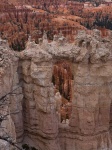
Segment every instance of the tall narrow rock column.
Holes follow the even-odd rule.
[[[59,143],[57,138],[58,130],[58,117],[56,114],[56,106],[54,97],[54,87],[52,83],[52,73],[53,69],[52,62],[46,62],[48,61],[42,62],[36,62],[39,60],[35,58],[31,60],[31,64],[29,61],[29,67],[28,71],[30,72],[28,76],[29,76],[31,80],[30,83],[27,83],[27,86],[23,86],[25,92],[28,88],[29,86],[30,90],[29,91],[31,91],[29,101],[27,95],[28,93],[28,90],[24,96],[25,97],[26,97],[25,103],[26,107],[25,110],[27,110],[26,113],[25,117],[26,121],[24,122],[26,135],[35,143],[35,147],[42,149],[56,150],[60,150]],[[36,117],[31,124],[30,119],[30,118],[34,118],[34,116]],[[31,107],[32,103],[34,107],[32,109]],[[28,110],[28,108],[29,106],[30,110]],[[26,83],[23,84],[26,85]],[[26,106],[29,105],[28,107]]]
[[[52,66],[52,62],[43,62],[36,64],[36,62],[32,62],[31,67],[31,77],[32,77],[35,84],[34,89],[34,98],[36,105],[36,110],[38,111],[38,115],[39,123],[38,121],[39,131],[39,135],[45,138],[47,138],[48,139],[43,141],[44,145],[46,145],[47,146],[42,149],[57,150],[59,150],[58,145],[56,141],[56,137],[58,132],[58,122],[57,117],[55,111],[55,107],[54,92],[54,88],[52,82],[51,84],[52,74],[53,67]],[[43,144],[42,145],[43,147]]]
[[[110,115],[109,117],[110,112],[110,108],[112,97],[111,92],[112,88],[111,81],[112,81],[111,76],[111,65],[108,61],[105,65],[105,63],[93,64],[87,64],[83,63],[75,65],[75,75],[74,80],[75,78],[74,85],[74,93],[73,106],[73,110],[70,123],[71,132],[73,135],[73,132],[77,134],[73,137],[72,135],[72,138],[76,140],[72,140],[71,141],[71,145],[69,142],[68,145],[74,146],[73,143],[75,143],[76,150],[91,150],[89,149],[100,150],[105,149],[111,150],[112,148],[110,137],[109,125],[110,119]]]

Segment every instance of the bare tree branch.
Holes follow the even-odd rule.
[[[11,145],[15,147],[19,150],[24,150],[17,145],[16,144],[16,143],[12,141],[12,139],[8,136],[5,137],[1,136],[0,135],[0,139],[5,141],[9,143]]]
[[[24,150],[18,146],[10,136],[6,133],[5,134],[7,135],[3,135],[1,136],[0,134],[0,139],[5,141],[9,143],[11,145],[15,147],[19,150]],[[16,91],[20,86],[21,88],[20,84],[19,86],[10,92],[6,94],[0,98],[0,106],[2,110],[4,107],[5,104],[6,106],[6,101],[8,101],[8,97],[6,97],[15,93],[12,92]],[[5,114],[0,113],[0,128],[3,128],[1,125],[4,120],[7,120],[7,116],[10,114],[7,112],[5,112]]]

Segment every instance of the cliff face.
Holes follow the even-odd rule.
[[[53,42],[49,43],[48,42],[45,34],[44,34],[42,43],[36,44],[29,39],[26,49],[22,52],[19,53],[11,51],[6,45],[5,41],[1,40],[0,70],[0,97],[7,95],[8,102],[5,106],[9,113],[7,121],[10,125],[10,129],[6,122],[4,122],[5,129],[11,137],[19,143],[27,143],[41,150],[89,150],[101,150],[105,149],[112,150],[111,139],[111,127],[112,122],[111,111],[112,96],[111,92],[112,88],[112,56],[111,50],[112,46],[112,35],[106,39],[102,39],[98,31],[95,29],[92,35],[87,35],[84,31],[80,31],[75,39],[75,43],[71,44],[67,43],[66,39],[61,36],[57,38],[55,35]],[[71,87],[72,91],[71,102],[72,108],[72,112],[68,122],[64,123],[60,121],[61,96],[59,95],[55,95],[55,87],[52,82],[53,69],[57,62],[66,61],[70,65],[73,76],[73,79]],[[1,149],[6,146],[4,142],[0,141],[2,145]],[[7,144],[7,150],[9,148]]]
[[[10,137],[14,140],[12,141],[15,142],[17,137],[18,137],[23,133],[23,129],[22,112],[22,103],[23,95],[20,81],[19,80],[18,68],[19,60],[15,55],[9,48],[6,41],[2,41],[0,38],[0,117],[3,116],[5,116],[1,124],[1,120],[0,122],[0,137],[6,138]],[[12,149],[11,145],[9,143],[0,140],[0,149],[2,150],[6,150]],[[16,126],[16,130],[15,128]]]

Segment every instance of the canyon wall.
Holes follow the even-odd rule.
[[[23,136],[23,131],[22,106],[23,94],[20,81],[19,78],[18,67],[19,69],[19,58],[17,57],[16,56],[14,52],[12,52],[7,44],[7,42],[0,39],[0,116],[2,120],[2,116],[5,116],[3,120],[0,124],[0,137],[7,138],[5,139],[10,139],[10,137],[13,142],[16,142],[16,138],[19,138],[19,136]],[[11,145],[8,142],[4,141],[0,141],[0,149],[3,150],[9,150],[10,148],[12,149]],[[15,128],[16,126],[16,130]]]
[[[111,92],[112,88],[112,56],[111,50],[112,46],[112,33],[106,38],[101,38],[100,34],[98,30],[94,30],[92,35],[85,34],[85,31],[80,31],[77,36],[74,43],[70,44],[61,34],[59,37],[55,36],[53,42],[48,43],[47,38],[45,33],[39,44],[36,44],[29,38],[25,51],[19,52],[15,52],[10,50],[4,41],[1,40],[0,71],[1,75],[0,80],[0,97],[7,95],[8,102],[5,106],[8,111],[10,112],[8,121],[11,125],[9,130],[9,126],[5,128],[6,130],[13,138],[16,142],[23,144],[27,143],[41,150],[108,150],[112,150],[111,139],[111,133],[112,119],[111,115],[112,109],[112,96]],[[53,68],[57,61],[66,61],[70,62],[72,66],[72,71],[74,78],[72,86],[72,113],[68,124],[61,123],[59,119],[59,112],[56,111],[57,103],[55,97],[55,88],[52,82]],[[5,127],[8,123],[4,123]],[[13,126],[13,132],[11,131]]]

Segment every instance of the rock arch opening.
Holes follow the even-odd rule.
[[[55,91],[55,95],[57,99],[59,98],[61,99],[60,102],[58,109],[58,111],[60,115],[60,117],[59,118],[61,123],[69,123],[69,120],[71,116],[72,108],[72,97],[73,99],[72,95],[73,89],[72,90],[73,84],[73,77],[72,64],[70,62],[66,61],[62,61],[64,60],[60,61],[57,61],[54,65],[52,79],[53,85],[54,83]]]
[[[85,40],[81,40],[79,43],[79,47],[82,47],[82,45],[84,41]]]

